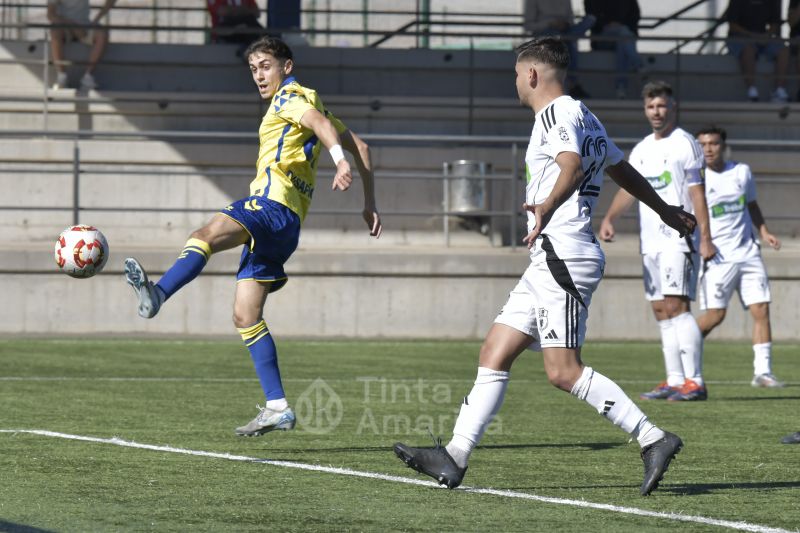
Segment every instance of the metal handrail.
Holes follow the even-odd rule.
[[[72,162],[36,162],[36,169],[26,168],[24,161],[0,165],[0,173],[73,174],[73,193],[71,205],[53,206],[0,205],[0,211],[50,211],[73,212],[73,223],[78,223],[82,212],[113,212],[213,213],[218,209],[182,207],[147,207],[91,206],[83,205],[80,200],[81,180],[88,176],[157,174],[167,176],[201,176],[205,177],[236,176],[246,177],[253,174],[239,166],[221,167],[217,166],[199,167],[186,163],[174,166],[149,164],[153,168],[119,169],[105,163],[85,163],[81,158],[79,140],[92,137],[119,140],[133,137],[153,139],[164,138],[219,139],[223,137],[234,139],[252,139],[252,134],[225,132],[180,132],[170,131],[125,133],[80,130],[76,131],[7,130],[0,132],[1,136],[26,137],[48,136],[74,141]],[[457,145],[504,146],[510,149],[511,172],[471,176],[466,179],[480,179],[488,182],[507,183],[510,201],[507,209],[489,209],[472,212],[467,215],[488,218],[491,222],[495,217],[508,219],[509,244],[514,249],[518,244],[518,223],[525,215],[518,210],[518,185],[521,180],[520,149],[528,143],[529,138],[520,136],[411,135],[401,134],[363,134],[364,139],[374,146]],[[444,201],[440,210],[415,210],[399,209],[382,212],[385,217],[398,216],[442,217],[445,246],[450,244],[449,218],[465,216],[460,212],[446,209],[450,180],[466,178],[431,171],[413,172],[379,171],[375,175],[377,180],[397,179],[406,180],[436,180],[442,182]],[[728,144],[741,147],[800,148],[800,140],[733,140]],[[318,215],[360,215],[358,210],[314,207],[313,212]],[[773,178],[762,179],[764,183],[800,185],[800,180]],[[614,141],[622,146],[635,144],[640,138],[619,138]],[[775,220],[798,220],[798,215],[776,215],[769,216]]]

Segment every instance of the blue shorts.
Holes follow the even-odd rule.
[[[276,291],[283,287],[288,279],[283,266],[297,247],[300,233],[300,217],[286,206],[261,196],[252,196],[233,203],[220,212],[238,222],[250,235],[250,242],[244,246],[237,275],[237,280],[254,280],[271,284],[270,292]]]
[[[726,42],[729,54],[738,58],[746,46],[751,45],[756,47],[756,56],[757,58],[764,55],[770,60],[774,60],[780,51],[785,45],[783,41],[770,41],[766,42],[744,41],[740,41],[730,37]]]

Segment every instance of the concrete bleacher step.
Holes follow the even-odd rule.
[[[104,131],[142,131],[165,130],[254,132],[265,110],[264,103],[254,94],[223,94],[159,92],[143,93],[105,90],[81,93],[71,89],[45,92],[40,86],[38,94],[18,89],[0,89],[0,127],[7,129],[42,129],[46,110],[49,127],[55,129],[74,127]],[[359,133],[377,133],[528,136],[532,123],[531,113],[512,98],[460,98],[339,95],[325,95],[324,100],[327,107]],[[681,124],[690,132],[706,124],[719,124],[725,126],[733,142],[751,139],[790,139],[800,137],[800,104],[781,104],[738,102],[689,102],[679,103]],[[639,101],[588,100],[590,107],[603,121],[612,138],[623,144],[647,134],[649,129]]]

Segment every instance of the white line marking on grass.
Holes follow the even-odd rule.
[[[141,377],[133,376],[125,377],[103,376],[0,376],[0,382],[42,382],[53,381],[57,382],[82,381],[133,382],[227,382],[233,383],[258,381],[256,377],[248,378],[216,378],[194,377]],[[359,376],[355,378],[323,378],[328,383],[363,383],[365,377],[371,378],[375,376]],[[458,379],[446,378],[442,379],[433,378],[423,380],[428,383],[465,383],[472,384],[475,378]],[[388,378],[376,378],[375,385],[380,385],[383,379],[387,383],[418,383],[420,378]],[[733,386],[750,385],[750,380],[736,381],[722,381],[706,380],[706,383],[713,385]],[[654,380],[634,380],[616,379],[615,383],[624,385],[635,384],[652,384]],[[283,382],[310,383],[320,378],[282,378]],[[513,383],[532,383],[547,384],[546,379],[543,375],[541,379],[515,379]],[[786,386],[800,385],[800,382],[785,382]]]
[[[117,438],[102,438],[69,434],[44,430],[8,429],[0,429],[0,433],[20,433],[103,444],[109,444],[132,448],[236,461],[257,463],[280,467],[396,482],[406,484],[446,489],[431,481],[396,476],[337,467],[316,465],[286,461],[263,459],[246,456],[138,443]],[[461,486],[458,490],[469,493],[481,494],[570,506],[608,511],[639,516],[725,527],[738,530],[761,533],[793,533],[788,530],[744,522],[736,522],[698,516],[659,512],[636,508],[561,498],[549,497],[507,490],[486,489]]]

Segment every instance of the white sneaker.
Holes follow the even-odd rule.
[[[80,81],[80,88],[84,90],[92,90],[97,88],[97,84],[95,80],[91,74],[87,72],[83,76]]]
[[[783,87],[778,87],[772,94],[771,101],[774,103],[787,103],[789,99],[788,93],[786,91]]]
[[[265,433],[276,430],[290,430],[294,428],[296,423],[296,418],[292,410],[288,406],[285,410],[278,411],[257,405],[257,409],[259,409],[259,414],[251,421],[247,425],[235,428],[236,434],[240,436],[259,436]]]
[[[747,91],[747,99],[753,102],[757,102],[759,99],[759,93],[758,89],[754,86],[750,86]]]
[[[152,318],[158,313],[164,300],[164,294],[149,280],[145,271],[138,261],[134,258],[126,258],[124,262],[124,271],[127,283],[132,286],[139,300],[138,313],[142,318]]]
[[[779,381],[773,374],[767,373],[755,375],[751,383],[752,387],[771,388],[780,388],[784,387],[784,383]]]
[[[57,75],[56,80],[52,87],[55,90],[63,89],[67,88],[68,77],[66,72],[58,72]]]

